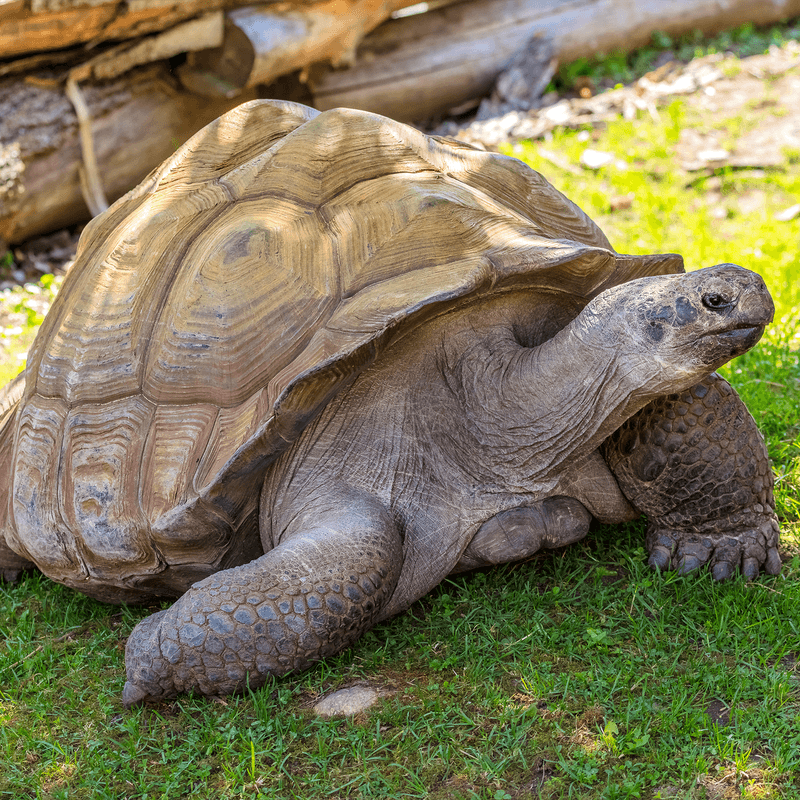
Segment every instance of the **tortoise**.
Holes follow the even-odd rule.
[[[263,100],[243,104],[203,129],[138,186],[85,227],[74,264],[32,347],[24,375],[6,390],[0,427],[0,565],[8,579],[32,564],[53,579],[107,603],[180,599],[137,624],[126,645],[126,706],[192,692],[224,695],[301,668],[346,648],[374,624],[404,610],[452,573],[524,558],[542,548],[559,547],[586,536],[592,519],[613,524],[648,515],[647,545],[654,568],[687,571],[707,565],[716,579],[780,571],[771,472],[764,443],[739,397],[713,370],[756,343],[774,311],[762,278],[731,263],[685,273],[680,255],[619,255],[589,217],[537,173],[516,159],[431,136],[371,113],[342,109],[319,112],[293,103]]]

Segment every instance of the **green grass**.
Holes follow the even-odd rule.
[[[537,144],[515,146],[513,153],[530,161],[598,221],[618,250],[628,252],[681,252],[691,268],[732,260],[763,274],[776,300],[776,321],[758,347],[725,369],[762,428],[774,463],[786,561],[780,577],[714,584],[706,573],[683,577],[648,570],[641,525],[598,528],[577,545],[514,565],[450,579],[404,614],[366,634],[349,652],[247,695],[218,702],[187,697],[149,709],[122,709],[123,642],[136,622],[154,609],[107,607],[32,574],[0,593],[0,797],[17,798],[407,798],[511,800],[518,798],[800,798],[800,402],[798,250],[800,220],[778,223],[773,212],[798,201],[800,181],[797,159],[766,173],[724,171],[698,177],[676,168],[674,152],[682,126],[726,123],[697,119],[683,103],[674,103],[661,112],[661,121],[613,122],[590,142],[579,132],[557,132],[546,148],[576,165],[585,146],[612,152],[628,165],[575,175],[542,157]],[[377,707],[351,720],[322,720],[309,709],[322,693],[358,681],[380,686],[385,694]],[[740,211],[740,197],[755,190],[764,193],[757,211]],[[611,199],[633,193],[632,206],[612,211]]]
[[[560,66],[548,90],[569,91],[587,77],[597,87],[606,87],[620,83],[632,82],[653,69],[659,57],[667,52],[673,60],[685,63],[694,58],[720,53],[734,55],[740,58],[767,52],[770,46],[782,46],[788,41],[800,38],[800,21],[796,20],[792,23],[764,28],[757,28],[750,22],[712,37],[705,37],[698,31],[675,37],[663,32],[654,32],[649,45],[629,53],[618,51],[610,54],[584,57]]]
[[[655,575],[646,568],[639,529],[605,528],[581,545],[516,565],[450,580],[407,613],[369,633],[351,651],[301,676],[282,680],[251,695],[218,703],[192,698],[129,712],[121,710],[122,647],[126,633],[143,612],[105,607],[34,575],[0,597],[0,626],[6,639],[1,666],[0,796],[72,798],[179,797],[316,797],[501,798],[528,797],[525,787],[537,786],[541,797],[704,797],[697,785],[754,786],[752,797],[800,797],[800,717],[796,660],[800,657],[800,558],[794,557],[779,580],[715,584],[706,576]],[[376,709],[353,720],[322,720],[308,710],[317,694],[357,679],[384,685],[388,694]],[[730,709],[728,724],[717,724],[708,712],[714,702]]]
[[[0,386],[4,385],[13,378],[25,367],[25,356],[33,341],[40,325],[63,280],[63,276],[44,274],[39,282],[2,290],[0,297],[3,312],[0,320]],[[3,261],[8,259],[0,259],[0,268]]]

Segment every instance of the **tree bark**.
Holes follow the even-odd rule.
[[[128,39],[163,30],[206,12],[244,4],[230,0],[139,0],[135,3],[120,3],[115,1],[87,3],[83,0],[14,0],[0,4],[0,54],[5,60],[31,53],[60,49],[88,43]]]
[[[246,9],[236,0],[138,0],[134,3],[75,0],[0,0],[0,54],[7,59],[29,51],[134,36],[170,27],[189,18],[192,26],[211,19],[210,10],[228,8],[228,38],[221,47],[190,58],[181,75],[183,82],[213,99],[203,99],[180,88],[165,62],[127,72],[124,78],[94,84],[87,76],[110,78],[146,59],[167,57],[211,41],[184,35],[173,31],[108,50],[80,66],[81,89],[88,100],[92,137],[103,193],[112,200],[131,188],[181,143],[224,111],[256,95],[250,86],[322,60],[347,61],[365,30],[414,0],[295,0],[264,4],[261,10]],[[674,0],[670,3],[640,0],[431,0],[429,12],[388,21],[361,40],[351,68],[335,70],[309,81],[309,101],[321,109],[342,106],[361,108],[405,120],[425,119],[487,94],[501,72],[534,35],[549,39],[560,62],[613,49],[629,50],[646,42],[655,29],[674,34],[696,29],[710,33],[748,21],[764,24],[800,13],[800,0]],[[0,80],[0,239],[11,243],[89,218],[79,179],[82,157],[77,119],[64,91],[65,69],[60,74]],[[287,35],[285,24],[295,21],[297,34]],[[201,85],[219,79],[215,88]]]
[[[203,51],[210,64],[220,66],[215,56],[233,57],[243,78],[232,92],[187,92],[177,85],[164,60],[180,53],[221,43],[223,30],[220,10],[196,15],[214,7],[242,5],[231,0],[189,0],[183,4],[166,0],[142,0],[136,4],[124,4],[113,15],[110,3],[81,4],[76,0],[33,0],[0,4],[0,52],[7,55],[64,44],[168,28],[161,33],[121,43],[88,59],[73,48],[78,64],[51,77],[34,74],[0,82],[0,241],[11,244],[50,230],[84,220],[99,211],[130,188],[201,127],[235,105],[256,95],[247,87],[321,60],[340,61],[353,53],[362,36],[399,8],[414,0],[292,0],[287,4],[232,10],[228,28],[236,33],[235,43],[246,43],[241,51],[226,52],[225,47]],[[275,20],[294,25],[296,34],[287,38],[285,25],[274,30]],[[68,15],[80,15],[80,24],[64,33],[64,25],[74,18]],[[156,67],[131,71],[140,64],[160,60]],[[253,47],[243,31],[259,46]]]

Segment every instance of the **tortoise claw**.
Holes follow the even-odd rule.
[[[752,557],[748,557],[743,560],[742,571],[745,577],[749,580],[753,580],[759,576],[759,563],[757,559]]]
[[[713,550],[713,555],[710,562],[713,580],[722,581],[732,578],[737,568],[741,563],[742,558],[741,553],[741,548],[738,541],[734,539],[723,539]]]
[[[677,570],[678,574],[685,575],[695,571],[701,567],[705,562],[701,560],[698,556],[691,554],[682,556],[678,563]]]
[[[660,571],[666,571],[671,569],[672,561],[672,557],[676,550],[677,546],[677,540],[668,532],[659,532],[652,536],[648,530],[648,539],[647,543],[650,553],[650,557],[648,562],[651,567]]]
[[[734,572],[734,567],[730,562],[724,561],[719,561],[712,566],[712,576],[715,581],[722,581],[729,580],[732,576]]]
[[[768,575],[779,575],[781,568],[781,560],[777,548],[773,547],[768,550],[764,570]]]
[[[702,541],[693,538],[685,541],[679,541],[676,555],[674,559],[679,574],[687,574],[698,569],[709,561],[712,551],[711,542],[706,539]]]
[[[649,565],[655,569],[662,570],[674,569],[680,574],[688,574],[707,564],[714,580],[721,581],[730,579],[738,567],[746,579],[754,580],[761,571],[774,576],[780,572],[781,562],[777,547],[777,526],[770,523],[737,532],[728,532],[710,535],[652,528],[648,530],[647,547],[650,552]]]
[[[149,695],[145,689],[138,685],[126,680],[122,695],[122,701],[125,708],[128,709],[142,705],[148,699]]]
[[[670,569],[671,559],[671,554],[669,550],[661,545],[656,545],[651,552],[648,562],[649,566],[659,571],[666,571]]]

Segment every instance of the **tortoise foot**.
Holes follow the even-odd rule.
[[[737,569],[749,580],[756,579],[761,571],[767,574],[776,575],[780,572],[781,562],[777,547],[779,534],[777,520],[771,518],[758,525],[739,530],[715,534],[684,532],[655,527],[648,528],[647,541],[650,566],[661,571],[675,570],[680,574],[687,574],[707,565],[714,580],[727,580],[734,576]]]
[[[12,585],[18,583],[25,569],[23,568],[0,567],[0,583]]]

